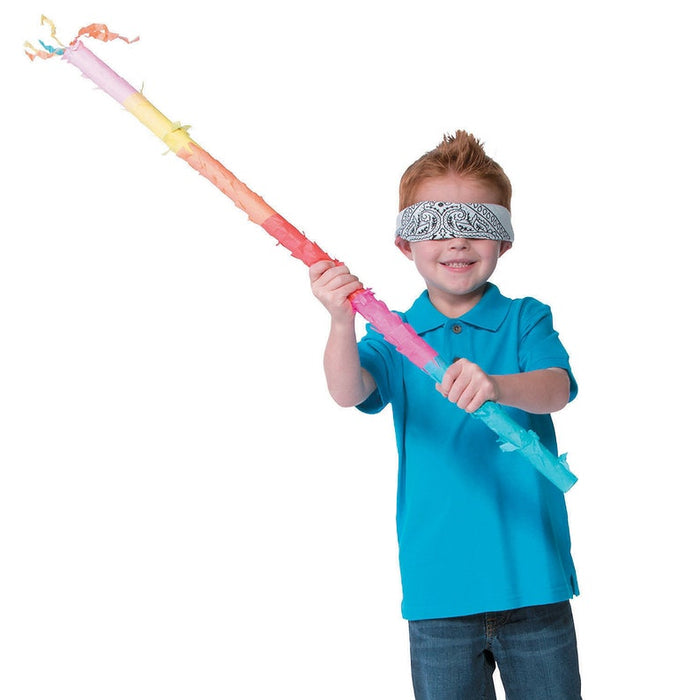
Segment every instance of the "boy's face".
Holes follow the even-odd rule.
[[[457,317],[472,309],[482,296],[485,284],[494,271],[499,257],[511,247],[511,243],[484,239],[473,239],[457,237],[440,240],[410,242],[397,237],[396,244],[407,257],[414,261],[419,272],[425,281],[430,299],[434,306],[446,316]],[[498,191],[482,181],[452,174],[427,179],[420,183],[415,193],[415,202],[426,201],[485,203],[499,203]]]

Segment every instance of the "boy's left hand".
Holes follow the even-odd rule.
[[[446,398],[464,410],[470,413],[481,407],[488,400],[496,402],[498,398],[498,390],[495,381],[477,365],[463,358],[453,363],[446,371],[441,383],[436,385],[436,389]]]

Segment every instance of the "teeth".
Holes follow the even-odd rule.
[[[443,264],[450,267],[457,267],[461,268],[463,267],[467,267],[472,263],[464,262],[448,262]]]

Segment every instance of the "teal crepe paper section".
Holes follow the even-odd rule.
[[[40,39],[39,42],[45,50],[49,53],[59,55],[63,55],[66,49],[60,48],[56,48],[52,46],[46,44]]]
[[[569,469],[565,454],[558,458],[543,446],[536,432],[525,429],[512,418],[496,403],[488,401],[470,415],[483,421],[501,440],[501,449],[505,452],[520,452],[538,471],[563,492],[567,492],[576,482],[577,478]],[[438,356],[422,369],[438,384],[442,381],[446,368],[444,361]]]
[[[541,473],[563,492],[567,491],[576,483],[577,478],[569,469],[565,454],[557,458],[541,443],[538,435],[533,431],[526,430],[513,419],[495,403],[489,401],[485,403],[472,414],[481,420],[498,435],[502,442],[501,449],[506,452],[519,451]]]

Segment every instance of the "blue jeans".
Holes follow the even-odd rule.
[[[569,600],[564,602],[499,612],[444,619],[409,621],[413,684],[416,700],[495,700],[493,673],[497,664],[508,700],[581,700],[581,691],[575,630]]]

